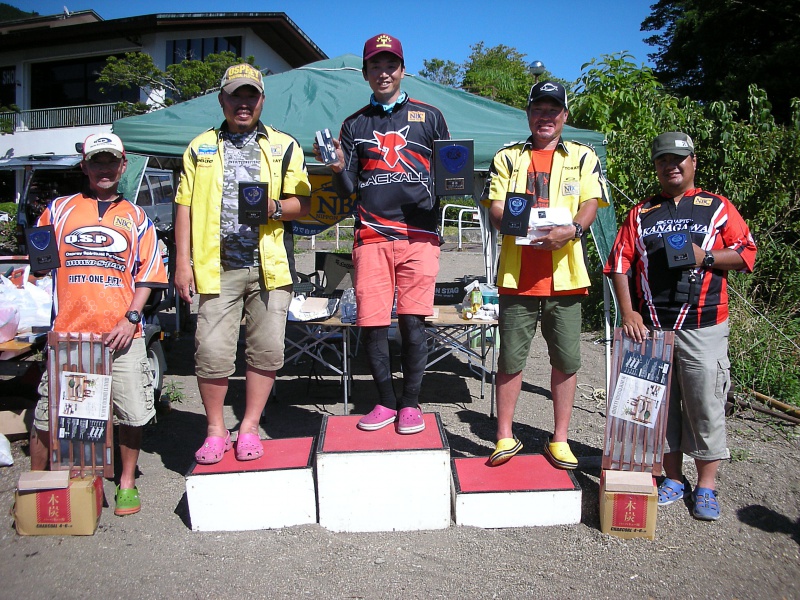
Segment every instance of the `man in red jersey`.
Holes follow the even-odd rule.
[[[405,71],[402,45],[399,40],[387,34],[378,34],[364,44],[362,75],[372,90],[370,103],[344,121],[339,140],[334,140],[338,159],[332,166],[334,187],[341,198],[347,198],[357,189],[356,215],[353,253],[357,304],[357,325],[366,331],[368,356],[372,375],[379,392],[375,408],[358,422],[359,429],[370,431],[395,423],[398,434],[413,434],[425,429],[418,401],[427,355],[424,318],[433,314],[434,287],[439,268],[438,201],[434,193],[431,171],[434,140],[449,139],[448,129],[442,113],[434,107],[410,98],[400,87]],[[387,336],[396,289],[398,326],[402,339],[401,355],[404,386],[402,396],[397,399],[393,387]]]
[[[728,347],[728,311],[727,278],[729,271],[751,272],[755,262],[756,248],[747,224],[727,198],[695,188],[696,155],[692,139],[683,132],[667,132],[654,139],[651,154],[662,191],[631,209],[618,234],[604,270],[612,280],[619,305],[624,333],[637,342],[643,341],[653,329],[675,330],[675,344],[664,462],[666,477],[659,487],[658,505],[665,506],[681,500],[691,492],[682,472],[683,454],[694,458],[698,476],[697,486],[692,494],[694,517],[703,520],[718,520],[720,513],[716,492],[716,477],[721,460],[729,457],[726,439],[724,410],[730,382]],[[683,268],[670,268],[666,259],[669,249],[687,238],[691,241],[694,265]]]
[[[119,431],[122,471],[116,493],[115,515],[122,516],[139,512],[141,503],[135,481],[135,473],[142,440],[142,428],[155,415],[152,382],[142,331],[142,311],[153,288],[167,288],[167,276],[158,248],[155,228],[143,210],[122,197],[116,189],[127,165],[124,148],[120,139],[114,134],[102,133],[88,136],[83,145],[82,169],[88,180],[90,193],[56,198],[39,218],[38,225],[54,225],[62,267],[54,270],[54,332],[108,333],[106,344],[113,352],[112,395]],[[31,436],[31,469],[40,471],[47,467],[49,455],[48,381],[46,373],[39,388],[40,395]],[[95,239],[104,239],[106,244],[91,243]]]

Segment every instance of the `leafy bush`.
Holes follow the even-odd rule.
[[[17,211],[17,205],[11,201],[6,203],[0,203],[0,212],[7,213],[9,217],[8,221],[0,221],[0,254],[6,255],[11,254],[17,254],[18,250],[17,225],[16,221]]]

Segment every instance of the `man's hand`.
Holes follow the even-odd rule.
[[[182,264],[182,261],[177,261],[174,282],[175,288],[181,298],[186,302],[191,304],[196,288],[191,265],[186,264]]]
[[[333,136],[332,141],[336,151],[337,159],[337,163],[330,163],[329,165],[334,172],[339,173],[343,171],[345,167],[343,151],[342,152],[340,141]],[[323,162],[318,144],[315,140],[312,145],[315,158],[318,162]]]
[[[574,239],[575,233],[575,228],[570,224],[550,228],[546,236],[535,239],[531,242],[531,246],[535,249],[552,251],[557,250],[565,246],[570,240]],[[540,229],[541,232],[546,229]]]
[[[136,332],[137,325],[131,322],[124,316],[115,326],[109,334],[106,340],[106,346],[115,352],[121,351],[127,349],[130,345]]]
[[[635,311],[630,311],[622,313],[622,329],[626,336],[638,343],[644,342],[647,338],[650,332],[644,324],[641,314]]]

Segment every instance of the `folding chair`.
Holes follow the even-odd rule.
[[[354,268],[352,255],[327,252],[315,252],[315,272],[310,274],[298,274],[300,281],[295,286],[295,293],[307,293],[314,296],[331,296],[336,294],[338,286],[342,283],[346,275],[350,274],[352,280]],[[303,290],[298,292],[298,287]]]

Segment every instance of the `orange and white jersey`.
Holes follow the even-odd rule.
[[[111,203],[101,218],[98,206],[98,201],[80,194],[55,199],[39,218],[38,225],[54,225],[61,263],[61,268],[54,270],[54,330],[62,332],[85,332],[106,333],[111,331],[129,309],[137,285],[145,284],[149,287],[167,287],[167,276],[158,248],[155,228],[143,210],[124,199]],[[141,336],[141,323],[137,328],[136,337]]]

